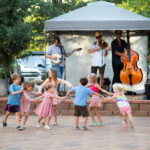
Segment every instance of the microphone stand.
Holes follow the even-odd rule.
[[[63,51],[63,46],[61,44],[60,47],[63,57],[64,67],[64,80],[66,80],[66,60],[65,56],[62,51]],[[66,84],[63,84],[63,96],[65,96],[66,92]]]
[[[63,59],[64,63],[64,80],[66,80],[66,59],[64,55],[64,61]],[[66,84],[64,84],[64,90],[63,88],[64,92],[64,96],[66,93]]]

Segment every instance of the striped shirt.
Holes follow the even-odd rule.
[[[115,99],[115,101],[118,107],[120,108],[121,107],[130,106],[130,105],[125,95],[124,94],[114,93],[113,96]]]

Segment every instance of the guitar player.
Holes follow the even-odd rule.
[[[50,45],[47,50],[45,57],[48,58],[52,59],[50,60],[54,60],[58,59],[56,57],[52,56],[53,54],[57,53],[63,56],[67,57],[71,56],[73,52],[68,52],[67,54],[64,48],[61,44],[60,38],[59,37],[55,37],[54,42],[54,44]],[[64,70],[64,59],[62,59],[62,61],[58,64],[52,63],[52,68],[55,68],[56,69],[58,78],[62,79],[62,77]],[[60,85],[58,85],[58,89],[57,89],[59,93],[59,91]]]

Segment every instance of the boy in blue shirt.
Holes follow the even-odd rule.
[[[85,130],[89,129],[86,126],[89,114],[88,111],[86,104],[87,98],[88,100],[88,95],[97,95],[103,98],[103,96],[97,93],[92,91],[88,88],[85,87],[88,82],[88,79],[86,78],[81,78],[80,81],[80,85],[73,88],[67,92],[66,97],[66,99],[71,92],[75,92],[75,97],[74,102],[75,108],[74,106],[75,112],[75,128],[78,129],[79,129],[78,123],[79,121],[79,116],[81,116],[82,115],[84,119],[84,123],[82,128]]]
[[[5,115],[3,123],[3,127],[6,127],[7,125],[7,120],[10,114],[12,113],[16,113],[16,119],[17,125],[16,129],[19,130],[21,130],[22,129],[20,125],[20,116],[19,111],[20,113],[20,106],[19,108],[20,102],[20,93],[24,92],[23,91],[23,88],[22,90],[20,84],[19,86],[20,80],[20,76],[17,74],[13,74],[12,73],[11,78],[13,82],[10,86],[9,91],[10,94],[9,95],[7,104],[4,109],[5,110],[7,111]]]

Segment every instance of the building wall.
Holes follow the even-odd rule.
[[[78,84],[81,77],[86,77],[89,75],[91,66],[92,54],[88,54],[87,52],[89,48],[90,49],[94,41],[96,41],[94,34],[89,32],[90,33],[82,34],[84,33],[70,34],[60,34],[60,36],[62,43],[64,46],[67,52],[68,52],[77,48],[82,47],[82,51],[76,52],[70,57],[69,56],[66,60],[66,68],[67,80],[71,82],[74,86]],[[131,47],[134,50],[138,52],[139,56],[138,67],[142,69],[143,74],[143,78],[142,82],[137,85],[132,86],[134,87],[128,86],[127,85],[127,89],[130,91],[134,91],[137,93],[144,93],[144,83],[146,82],[147,76],[147,62],[146,58],[147,54],[148,37],[146,36],[133,36],[135,37],[130,37]],[[111,60],[112,55],[110,50],[106,58],[105,78],[107,78],[107,77],[112,81],[113,76],[113,72],[111,63],[112,59]],[[107,35],[108,36],[103,36],[103,38],[107,43],[108,41],[109,46],[111,46],[111,41],[116,37]]]

